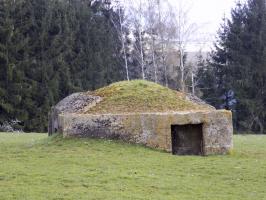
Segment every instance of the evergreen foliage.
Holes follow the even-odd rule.
[[[261,133],[265,133],[266,127],[266,7],[265,0],[250,0],[244,4],[238,3],[235,9],[232,10],[230,20],[225,20],[218,35],[218,39],[216,43],[215,48],[211,55],[211,60],[208,66],[205,67],[205,73],[203,73],[203,78],[202,87],[208,87],[211,81],[213,86],[208,90],[203,90],[205,99],[212,99],[211,103],[217,107],[233,110],[234,114],[235,127],[241,131],[245,130]]]
[[[0,121],[0,125],[7,121],[19,120],[24,131],[46,131],[47,127],[47,118],[50,107],[69,94],[76,91],[89,90],[93,90],[119,80],[123,79],[123,71],[120,41],[114,26],[111,22],[111,17],[117,17],[117,13],[107,5],[104,1],[98,0],[70,0],[66,1],[56,0],[18,0],[14,1],[2,0],[0,4]]]

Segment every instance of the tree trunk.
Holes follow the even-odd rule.
[[[185,92],[185,88],[184,75],[184,63],[183,58],[184,54],[183,56],[183,50],[180,48],[179,52],[180,50],[180,64],[181,78],[181,91],[184,92]]]
[[[154,45],[155,47],[155,40],[153,35],[152,37],[152,56],[154,71],[155,81],[157,84],[157,67],[155,57],[155,50]]]
[[[119,16],[120,30],[121,38],[122,46],[123,56],[125,64],[126,72],[126,77],[129,82],[130,79],[129,78],[128,65],[126,51],[125,47],[125,43],[123,35],[123,27],[121,17],[121,11],[119,7]]]
[[[194,74],[193,70],[191,75],[192,87],[192,94],[195,95],[195,85],[194,78]]]
[[[168,87],[168,79],[167,72],[167,68],[165,60],[165,58],[164,53],[162,57],[162,62],[164,69],[165,84],[166,87]]]
[[[138,31],[139,36],[140,48],[141,63],[142,75],[142,79],[145,80],[144,64],[144,57],[143,50],[142,37],[140,27]]]

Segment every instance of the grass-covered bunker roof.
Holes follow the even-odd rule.
[[[95,106],[86,111],[87,114],[103,114],[112,113],[116,114],[127,113],[136,113],[159,112],[188,111],[196,110],[209,110],[214,109],[207,105],[199,104],[192,101],[187,98],[185,94],[168,88],[152,82],[141,80],[135,80],[131,81],[123,81],[115,83],[92,92],[88,92],[89,95],[99,96],[102,97],[102,101]]]

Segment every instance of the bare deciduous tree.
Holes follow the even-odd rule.
[[[176,16],[173,17],[174,22],[176,29],[175,35],[176,37],[175,41],[178,49],[179,59],[180,61],[179,66],[181,75],[180,82],[181,87],[181,91],[185,92],[185,86],[186,88],[185,81],[185,64],[184,60],[185,52],[186,48],[192,37],[196,32],[198,28],[198,26],[194,23],[192,23],[189,19],[190,6],[185,6],[184,2],[181,0],[179,0],[179,3],[177,8],[176,9]]]
[[[171,49],[173,36],[173,29],[171,17],[171,9],[169,9],[171,6],[167,0],[149,0],[148,5],[146,9],[146,17],[145,24],[147,28],[150,38],[149,47],[150,45],[150,53],[152,58],[152,62],[154,71],[154,78],[156,82],[161,82],[160,79],[162,79],[167,87],[168,85],[168,68],[167,59],[169,55],[169,50]]]
[[[186,78],[190,77],[194,88],[195,84],[195,72],[186,66],[185,60],[184,60],[186,48],[194,37],[197,30],[198,30],[198,26],[189,19],[190,6],[182,0],[178,0],[179,4],[176,8],[167,0],[149,0],[145,1],[141,0],[136,1],[130,0],[126,0],[127,4],[128,21],[131,33],[132,41],[131,53],[141,70],[142,78],[154,80],[156,82],[163,83],[168,87],[169,80],[176,76],[178,77],[177,82],[179,82],[181,92],[186,90]],[[172,67],[177,65],[176,75],[173,75]],[[173,60],[173,52],[178,55]],[[187,72],[192,72],[189,76]],[[191,89],[193,90],[195,93],[195,89]]]
[[[150,47],[149,50],[150,48],[151,60],[152,64],[154,73],[154,80],[157,84],[158,80],[158,72],[157,67],[158,69],[157,62],[156,50],[157,46],[156,42],[157,32],[157,15],[156,8],[154,5],[154,0],[148,0],[148,3],[147,8],[145,11],[145,15],[146,21],[145,26],[146,24],[146,31],[150,37],[148,38],[150,38],[148,42]]]
[[[118,11],[119,25],[116,24],[118,23],[113,22],[116,28],[120,38],[122,46],[122,50],[124,62],[125,67],[126,71],[126,78],[128,81],[130,80],[129,75],[128,62],[127,58],[126,45],[125,38],[126,36],[124,28],[124,20],[121,18],[123,18],[122,13],[121,11],[123,10],[124,12],[124,6],[123,8],[124,2],[121,2],[121,0],[116,0],[115,2],[115,6],[116,6]]]

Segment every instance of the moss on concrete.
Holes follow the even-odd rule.
[[[211,108],[206,105],[200,105],[188,100],[184,94],[152,82],[141,80],[135,80],[131,81],[124,81],[118,82],[92,92],[88,92],[88,94],[102,97],[104,99],[95,106],[85,112],[89,114],[124,113],[129,113],[158,112],[184,111],[199,110],[210,110]]]

